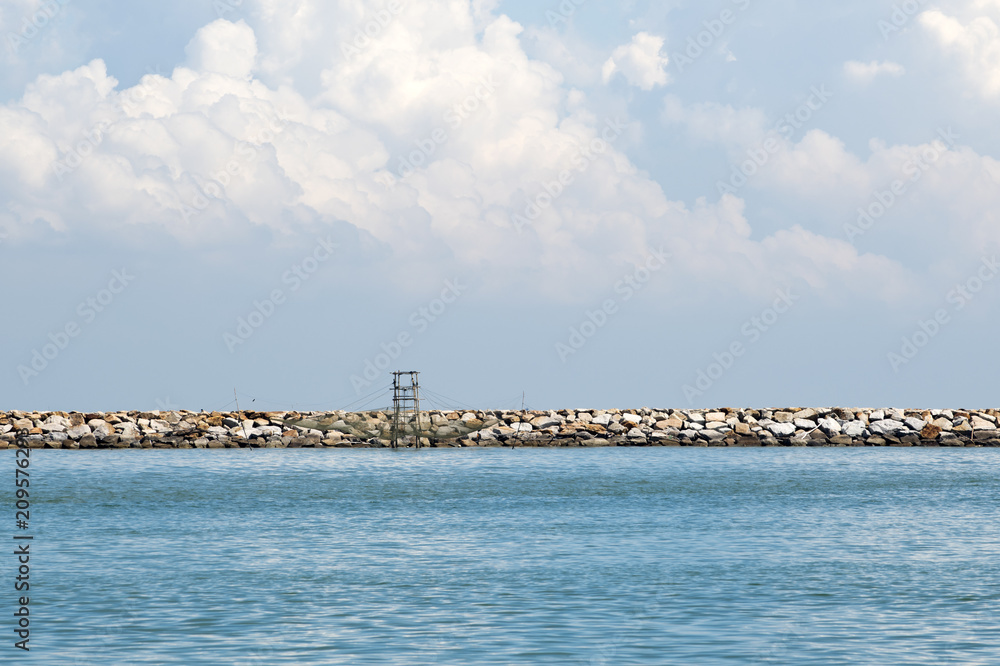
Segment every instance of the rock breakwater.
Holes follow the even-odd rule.
[[[435,447],[524,446],[540,447],[631,446],[1000,446],[1000,410],[927,410],[835,408],[739,409],[639,409],[531,411],[478,410],[422,412],[421,445]],[[78,449],[145,448],[365,448],[389,446],[392,414],[387,411],[349,412],[198,412],[182,411],[68,412],[0,412],[0,448],[16,447]]]

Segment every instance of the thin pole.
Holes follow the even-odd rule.
[[[238,402],[238,397],[236,389],[234,387],[234,398],[236,399],[237,413],[238,417],[239,417],[245,439],[246,439],[248,443],[248,437],[246,431],[245,424],[242,417]]]

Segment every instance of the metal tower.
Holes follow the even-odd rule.
[[[418,379],[419,371],[394,371],[393,376],[393,418],[391,436],[391,448],[397,448],[401,445],[406,447],[408,435],[413,435],[415,448],[420,448],[420,440],[423,431],[421,425],[419,387]],[[408,376],[408,384],[403,381]]]

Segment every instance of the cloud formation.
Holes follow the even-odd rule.
[[[666,54],[661,53],[664,45],[665,38],[640,31],[632,39],[630,43],[617,47],[602,67],[602,78],[606,84],[619,72],[630,84],[646,91],[651,91],[654,87],[666,85],[669,81],[667,69],[670,60]]]

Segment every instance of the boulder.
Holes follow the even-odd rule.
[[[785,422],[777,422],[766,427],[775,436],[790,436],[796,433],[796,428],[793,423]]]
[[[830,418],[823,418],[818,423],[819,427],[829,436],[839,435],[843,431],[837,420]]]
[[[869,430],[873,433],[880,435],[892,434],[897,432],[906,428],[906,427],[902,422],[891,419],[884,419],[880,420],[875,420],[869,424]]]
[[[995,424],[989,421],[978,416],[972,416],[972,428],[977,431],[982,430],[996,430],[997,428]]]
[[[77,440],[84,436],[92,434],[91,428],[85,424],[71,426],[66,431],[67,436],[72,439]]]
[[[562,421],[558,417],[548,416],[538,416],[530,421],[530,425],[534,428],[541,429],[562,425]]]

